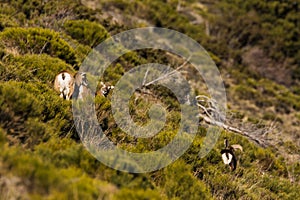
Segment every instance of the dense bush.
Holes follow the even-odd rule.
[[[108,33],[105,28],[101,25],[95,22],[91,22],[87,20],[69,20],[64,23],[64,27],[66,31],[72,38],[77,40],[81,43],[87,45],[91,47],[94,47],[99,44],[103,41],[109,36]]]
[[[161,200],[162,198],[158,192],[156,191],[149,190],[143,191],[145,190],[139,190],[123,189],[114,196],[113,200],[137,200],[146,199],[157,200]]]
[[[12,19],[11,19],[6,15],[0,14],[0,31],[3,31],[4,28],[9,27],[14,27],[18,25],[17,22]]]
[[[37,22],[40,19],[50,18],[50,20],[55,21],[59,20],[66,17],[77,18],[84,19],[95,20],[95,15],[97,12],[82,5],[80,1],[67,0],[63,1],[55,0],[46,1],[32,0],[33,1],[13,0],[9,1],[7,0],[3,0],[2,6],[8,8],[17,10],[19,15],[20,12],[28,22],[33,21]],[[50,22],[47,19],[46,22]]]
[[[6,52],[7,51],[14,54],[25,54],[29,53],[34,54],[40,54],[44,53],[54,57],[57,57],[74,66],[77,62],[76,57],[74,51],[69,44],[60,37],[59,33],[50,30],[38,28],[8,28],[0,33],[0,45],[6,48]]]
[[[14,56],[10,55],[5,59],[5,63],[7,67],[0,69],[0,76],[2,80],[9,80],[26,81],[24,82],[33,81],[37,81],[37,82],[41,81],[45,83],[53,83],[55,77],[59,72],[63,70],[74,71],[74,69],[68,64],[58,58],[54,58],[46,54],[36,55],[38,54],[26,54],[22,56]]]
[[[176,162],[165,169],[165,179],[164,188],[165,192],[169,199],[189,199],[193,200],[202,199],[211,199],[211,195],[203,182],[197,179],[191,175],[190,171],[190,167],[186,165],[186,163],[181,161],[181,160],[176,161]]]
[[[110,196],[117,190],[114,186],[106,182],[93,179],[86,175],[81,169],[69,167],[70,168],[58,168],[54,166],[50,160],[45,160],[37,155],[33,156],[29,151],[24,151],[19,148],[8,148],[6,145],[0,154],[0,162],[4,164],[4,168],[10,169],[10,173],[12,172],[20,177],[24,183],[28,182],[32,183],[27,186],[28,194],[23,194],[25,198],[41,199],[47,197],[50,199],[71,199],[75,198],[82,199],[96,199],[100,197],[104,199],[110,199]]]
[[[19,142],[26,143],[30,147],[40,142],[45,141],[52,135],[64,133],[67,134],[70,130],[71,126],[71,114],[69,111],[69,102],[63,102],[53,90],[51,91],[46,85],[38,83],[27,83],[9,81],[0,85],[1,119],[1,125],[11,136],[18,140],[12,140],[12,142]]]

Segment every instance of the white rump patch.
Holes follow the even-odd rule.
[[[61,73],[58,77],[58,82],[60,87],[63,88],[67,88],[69,87],[72,80],[72,79],[71,75],[67,73],[63,73],[65,77],[64,76],[64,80],[62,75]]]
[[[223,153],[222,155],[222,159],[225,165],[226,163],[226,165],[229,164],[232,160],[233,156],[231,154],[227,153]]]
[[[58,82],[61,95],[60,96],[62,97],[64,95],[68,101],[70,99],[69,95],[71,88],[70,89],[72,82],[72,76],[68,73],[64,73],[60,74],[57,78],[58,78]],[[63,78],[64,75],[64,80]]]

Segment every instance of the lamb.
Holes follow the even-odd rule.
[[[101,94],[105,97],[107,97],[108,93],[109,95],[110,90],[114,89],[114,86],[106,85],[106,84],[102,82],[100,83],[102,86],[100,90]]]

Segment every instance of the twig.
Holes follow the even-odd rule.
[[[158,78],[151,81],[142,85],[144,87],[146,87],[156,82],[166,78],[173,75],[175,73],[185,66],[189,61],[191,57],[190,55],[189,58],[181,65],[177,68],[168,73],[167,73],[162,76],[158,77]]]
[[[39,55],[40,54],[42,54],[42,52],[43,52],[45,48],[48,43],[49,42],[45,42],[45,43],[40,51]]]
[[[145,73],[142,85],[145,85],[146,80],[149,72],[149,68],[151,67],[148,67],[146,73]]]

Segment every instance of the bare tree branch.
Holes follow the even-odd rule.
[[[146,72],[144,76],[142,85],[146,85],[145,84],[149,71],[149,67],[148,67]]]
[[[200,95],[196,97],[197,103],[197,104],[200,109],[199,117],[203,119],[205,123],[221,127],[225,130],[233,132],[241,135],[246,137],[263,147],[267,147],[271,144],[267,141],[266,135],[271,132],[275,129],[275,123],[273,123],[269,126],[263,126],[260,124],[251,124],[249,125],[245,123],[237,123],[233,121],[235,120],[229,119],[231,118],[225,120],[225,117],[221,115],[220,111],[219,111],[215,101],[208,97],[204,95]],[[258,128],[258,125],[262,126],[260,127],[262,128]]]
[[[159,77],[158,78],[151,81],[147,83],[143,83],[143,85],[141,86],[146,87],[154,83],[166,78],[171,76],[173,75],[185,66],[189,61],[191,57],[192,56],[189,56],[184,63],[175,69],[170,72],[163,75]],[[145,80],[146,75],[145,73],[144,82]],[[148,69],[146,73],[148,74]]]

